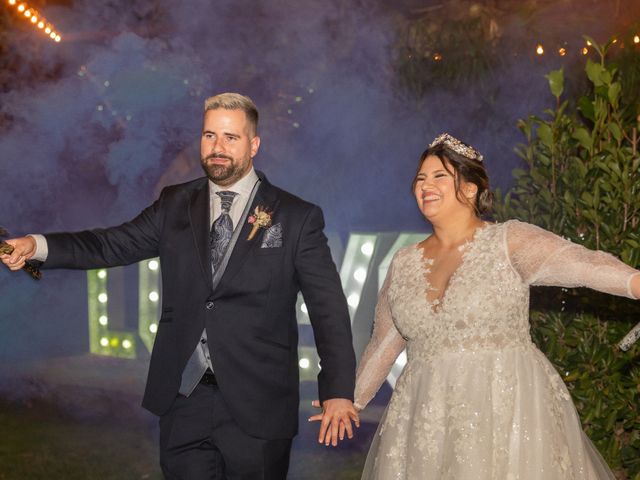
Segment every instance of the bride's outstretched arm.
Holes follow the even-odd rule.
[[[393,274],[393,261],[379,293],[372,336],[364,352],[357,371],[354,401],[354,406],[361,411],[375,395],[386,378],[399,354],[404,350],[406,342],[395,327],[393,320],[388,298],[388,292]]]
[[[639,274],[635,274],[631,279],[630,284],[631,295],[632,293],[633,298],[640,299],[640,272],[637,273]]]
[[[638,299],[640,295],[640,271],[633,269],[612,255],[601,251],[594,251],[573,243],[536,226],[518,221],[509,221],[506,225],[505,239],[507,252],[512,265],[526,283],[534,285],[573,287],[585,287],[615,295]]]

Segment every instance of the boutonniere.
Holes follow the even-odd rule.
[[[248,242],[253,239],[260,228],[269,228],[272,224],[272,213],[274,212],[268,210],[264,207],[258,205],[255,209],[253,214],[248,217],[248,223],[252,225],[252,229],[247,238]]]

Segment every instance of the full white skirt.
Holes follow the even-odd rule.
[[[582,430],[577,413],[563,381],[544,355],[533,344],[502,349],[443,353],[427,360],[411,358],[396,385],[395,391],[374,437],[361,478],[370,480],[615,480],[613,474]]]

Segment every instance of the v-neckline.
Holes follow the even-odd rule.
[[[428,305],[432,314],[439,314],[442,310],[448,297],[449,290],[459,275],[458,275],[465,263],[467,254],[478,241],[480,234],[485,233],[482,232],[496,223],[483,222],[483,225],[475,229],[471,238],[457,248],[463,249],[461,259],[459,264],[450,275],[440,296],[432,300],[428,298],[427,293],[432,286],[432,284],[429,278],[434,259],[424,256],[424,247],[420,246],[421,242],[415,245],[415,249],[420,258],[420,264],[423,277],[426,283],[426,287],[423,298]]]

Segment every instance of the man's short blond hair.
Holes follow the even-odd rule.
[[[249,124],[252,128],[252,133],[257,135],[258,120],[259,116],[257,108],[253,101],[249,97],[236,93],[224,93],[213,96],[206,99],[204,105],[205,114],[209,110],[213,110],[221,108],[229,110],[241,110],[245,112]]]

